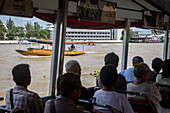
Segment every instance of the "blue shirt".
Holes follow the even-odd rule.
[[[126,69],[119,73],[120,74],[124,76],[127,82],[133,82],[135,80],[134,73],[134,67],[133,67]]]

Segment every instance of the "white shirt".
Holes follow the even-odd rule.
[[[155,104],[159,113],[163,113],[161,111],[161,108],[159,102],[162,100],[161,95],[158,89],[155,85],[151,84],[144,83],[137,85],[136,85],[132,83],[128,83],[127,86],[127,91],[130,91],[143,93],[148,95],[150,100],[152,100]],[[132,95],[128,94],[127,97],[129,97],[139,99],[146,99],[143,97],[135,95]]]
[[[114,91],[105,91],[101,89],[101,90],[96,91],[93,97],[97,98],[96,99],[96,103],[101,104],[109,105],[119,111],[123,113],[134,113],[134,112],[129,102],[128,101],[128,100],[124,94],[121,94]],[[94,109],[97,109],[95,110],[102,111],[100,110],[104,111],[104,109],[108,111],[108,109],[102,107],[94,106]]]

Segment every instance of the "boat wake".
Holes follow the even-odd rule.
[[[88,52],[84,52],[87,53],[91,54],[95,53],[99,53],[100,52],[90,51]]]
[[[51,56],[23,56],[23,55],[20,57],[25,58],[51,58]]]

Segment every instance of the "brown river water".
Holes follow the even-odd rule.
[[[17,49],[25,49],[26,51],[26,48],[36,46],[34,45],[12,45],[8,44],[10,45],[0,45],[0,93],[0,97],[5,97],[5,92],[6,94],[7,89],[14,87],[14,83],[12,79],[11,69],[17,64],[24,63],[29,63],[31,72],[32,80],[31,84],[28,88],[33,91],[37,92],[40,96],[44,96],[48,95],[49,85],[50,75],[51,57],[24,57],[15,51]],[[104,57],[107,53],[112,51],[116,53],[119,57],[120,58],[118,70],[120,73],[121,67],[121,60],[123,44],[121,43],[116,43],[112,44],[97,44],[94,46],[84,46],[85,54],[78,56],[65,56],[64,63],[64,64],[68,61],[73,59],[79,61],[80,64],[82,69],[82,77],[81,75],[82,84],[87,87],[90,86],[94,86],[95,84],[95,77],[94,77],[88,74],[95,71],[100,71],[100,69],[104,64]],[[130,43],[129,45],[128,62],[128,67],[132,67],[132,58],[137,55],[142,56],[144,60],[144,62],[148,64],[151,67],[152,58],[158,57],[162,58],[163,56],[163,43]],[[0,104],[4,104],[4,101],[1,101]]]

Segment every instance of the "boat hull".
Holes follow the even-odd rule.
[[[48,56],[52,55],[52,50],[44,49],[29,48],[26,49],[29,51],[20,50],[16,50],[17,52],[23,55],[30,56]],[[64,54],[66,56],[74,56],[84,54],[85,52],[70,51],[65,51]]]
[[[16,50],[17,52],[23,55],[28,56],[49,56],[53,54],[51,53],[40,52],[28,51],[20,50]]]

